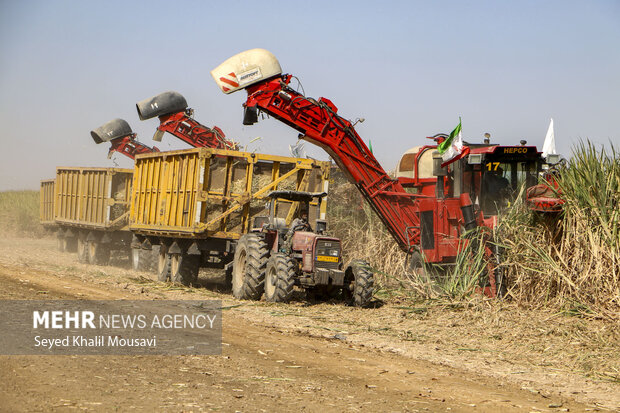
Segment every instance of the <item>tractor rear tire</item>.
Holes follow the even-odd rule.
[[[110,255],[110,249],[108,244],[103,244],[99,242],[95,241],[91,241],[87,243],[87,248],[88,262],[92,265],[106,265],[109,263]]]
[[[296,273],[293,260],[288,256],[281,253],[276,253],[269,258],[266,269],[265,284],[264,288],[266,301],[271,302],[288,302],[292,296]]]
[[[265,274],[269,251],[265,242],[258,234],[250,233],[242,236],[237,244],[234,259],[233,267],[232,288],[233,296],[238,299],[255,300],[259,300],[263,294]]]
[[[77,253],[78,261],[81,263],[88,263],[88,242],[82,237],[78,237],[77,242]]]
[[[157,270],[158,280],[162,282],[170,281],[171,271],[170,254],[167,253],[168,248],[162,245],[159,249]]]
[[[190,255],[186,253],[180,254],[170,254],[170,276],[173,283],[178,283],[187,286],[189,286],[197,281],[201,260],[199,255]]]
[[[346,270],[343,289],[343,293],[349,304],[358,307],[365,307],[369,305],[372,299],[374,292],[374,276],[366,262],[359,260],[354,260]]]

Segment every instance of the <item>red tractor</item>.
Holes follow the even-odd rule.
[[[358,189],[383,222],[402,250],[410,255],[410,267],[419,268],[427,262],[444,266],[453,264],[468,241],[462,237],[465,232],[480,227],[489,229],[491,234],[497,223],[497,213],[518,191],[520,183],[528,186],[535,185],[542,161],[541,154],[535,147],[522,145],[504,146],[486,144],[470,145],[470,155],[443,168],[435,145],[429,145],[412,154],[409,160],[413,172],[411,177],[392,178],[382,167],[357,133],[352,122],[338,115],[338,109],[329,99],[321,97],[317,100],[305,96],[290,86],[292,75],[283,75],[278,61],[271,53],[263,49],[252,49],[232,57],[213,70],[211,74],[222,91],[227,94],[244,88],[248,94],[244,107],[244,124],[250,125],[258,121],[259,111],[279,120],[300,132],[298,137],[321,147],[327,151],[347,177]],[[484,246],[489,264],[481,288],[487,296],[501,295],[504,281],[498,266],[498,256],[495,244],[486,242]]]
[[[373,273],[368,269],[368,264],[361,261],[354,261],[345,270],[343,261],[340,240],[326,235],[326,222],[318,217],[313,230],[307,219],[313,199],[318,205],[315,210],[320,211],[321,200],[328,194],[280,190],[269,193],[269,216],[256,218],[253,232],[243,235],[237,245],[233,262],[232,284],[234,297],[244,299],[259,299],[263,292],[267,301],[276,302],[288,302],[292,296],[294,286],[301,287],[316,296],[328,295],[335,296],[341,293],[345,300],[356,306],[366,307],[371,301],[374,285]],[[300,218],[295,219],[288,228],[284,218],[280,218],[279,207],[288,208],[299,205]]]

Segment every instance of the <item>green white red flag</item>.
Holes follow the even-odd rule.
[[[461,121],[459,118],[459,123],[456,127],[450,134],[448,138],[439,144],[437,149],[442,156],[443,162],[441,166],[442,168],[469,154],[469,147],[464,146],[461,131]]]

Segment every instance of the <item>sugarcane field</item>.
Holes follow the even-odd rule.
[[[4,157],[0,172],[0,412],[130,411],[203,412],[620,412],[620,131],[617,127],[620,62],[620,8],[615,1],[488,3],[369,2],[259,3],[162,3],[45,1],[1,3],[0,116]]]

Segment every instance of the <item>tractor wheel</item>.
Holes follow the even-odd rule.
[[[171,273],[170,256],[167,252],[167,248],[163,245],[159,247],[158,258],[158,263],[157,268],[158,280],[164,282],[170,280]]]
[[[343,289],[344,298],[352,305],[359,307],[364,307],[368,306],[373,296],[374,290],[374,277],[367,263],[359,260],[354,260],[346,270]]]
[[[81,263],[88,263],[88,244],[84,238],[80,237],[78,237],[77,242],[77,251],[78,261]]]
[[[266,269],[265,284],[265,297],[268,302],[288,302],[292,296],[295,278],[296,275],[293,260],[289,257],[280,253],[276,253],[269,258]]]
[[[88,262],[93,265],[107,265],[109,261],[110,257],[110,249],[108,245],[95,241],[91,241],[87,243],[87,248]]]
[[[201,260],[199,255],[190,255],[186,253],[180,254],[170,254],[170,274],[172,282],[181,284],[188,286],[196,282],[198,275]]]
[[[250,233],[241,237],[237,245],[234,257],[232,284],[233,297],[240,299],[244,299],[259,300],[264,290],[264,282],[266,266],[269,253],[267,245],[258,234]]]

